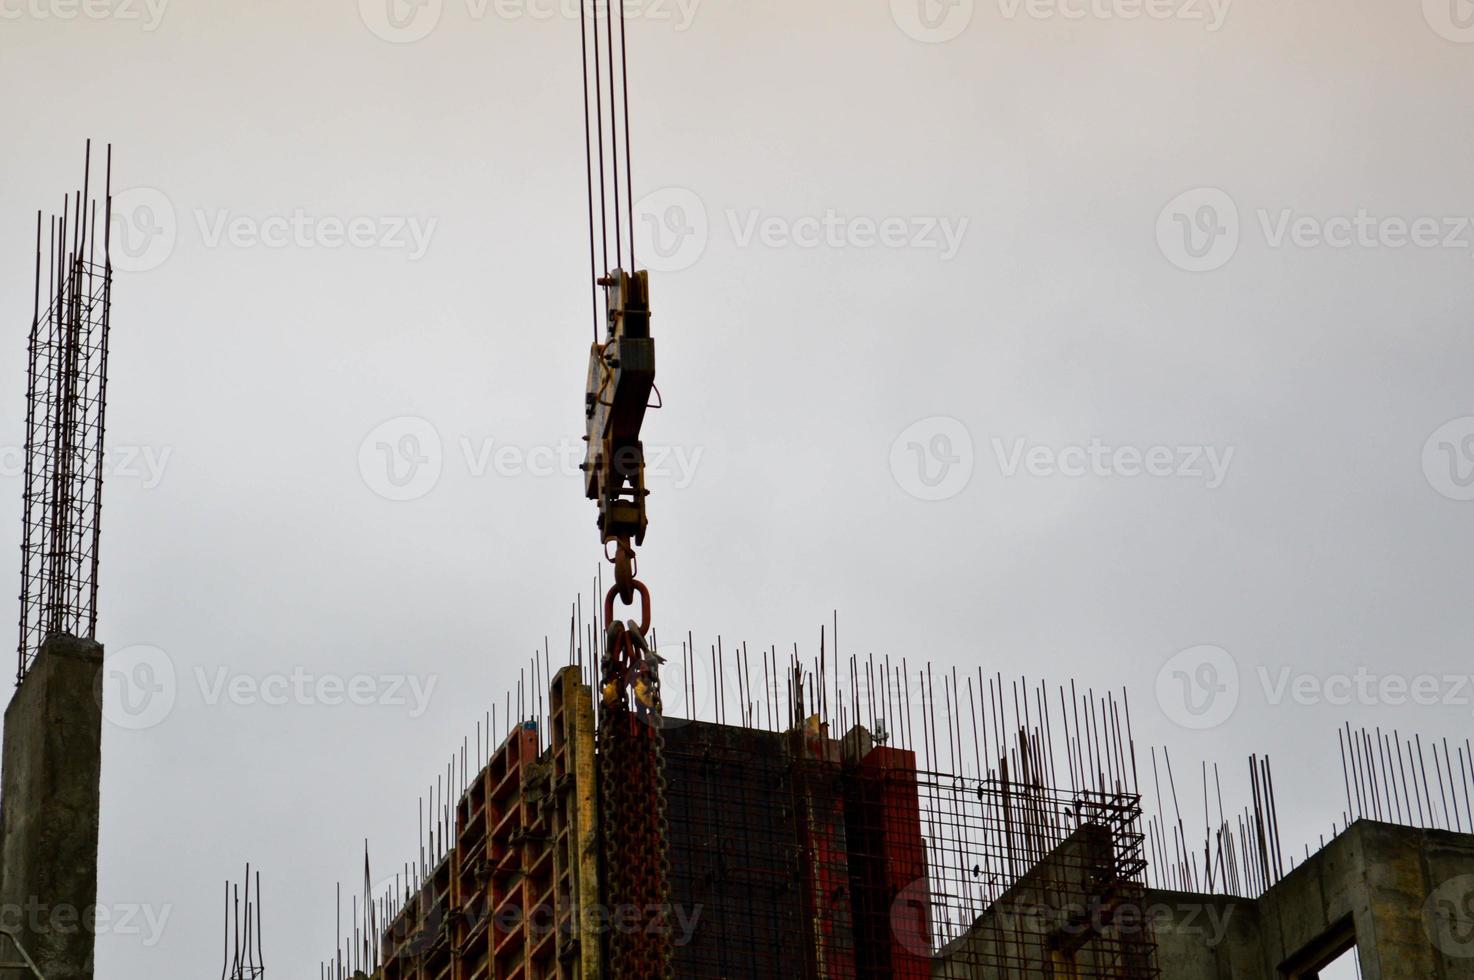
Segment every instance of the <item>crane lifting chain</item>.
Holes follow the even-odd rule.
[[[586,394],[587,452],[584,468],[587,495],[598,503],[598,527],[615,579],[604,600],[604,640],[599,689],[598,757],[605,896],[612,910],[638,909],[647,924],[653,915],[664,928],[609,931],[607,961],[612,980],[670,980],[673,976],[673,950],[669,926],[669,869],[663,710],[660,683],[661,658],[652,639],[652,602],[649,588],[639,579],[636,549],[647,529],[644,453],[640,435],[655,380],[654,342],[650,336],[647,274],[617,272],[598,280],[606,295],[607,335],[592,345]],[[615,604],[638,610],[637,618],[620,619]]]

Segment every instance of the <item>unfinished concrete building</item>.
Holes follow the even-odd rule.
[[[1268,761],[1252,760],[1255,802],[1233,818],[1221,817],[1203,841],[1189,841],[1179,819],[1144,815],[1129,714],[1119,698],[1013,685],[998,678],[939,676],[855,660],[838,671],[859,683],[836,685],[833,664],[781,662],[775,653],[717,672],[742,690],[717,694],[703,721],[660,717],[660,800],[645,801],[644,816],[665,841],[664,855],[610,850],[607,821],[630,818],[607,800],[593,674],[576,656],[551,682],[545,711],[479,741],[487,747],[453,760],[445,774],[467,773],[464,792],[441,804],[415,863],[403,866],[397,886],[366,899],[356,947],[344,946],[323,976],[416,980],[525,980],[636,976],[619,957],[619,935],[656,935],[668,950],[668,976],[682,978],[1008,980],[1307,980],[1349,951],[1367,980],[1474,980],[1474,819],[1465,790],[1470,772],[1466,749],[1434,754],[1434,768],[1383,772],[1366,734],[1353,734],[1346,809],[1331,841],[1295,860],[1281,846]],[[668,900],[657,908],[611,902],[610,877],[621,873],[660,876]],[[682,650],[683,694],[698,702],[690,650]]]

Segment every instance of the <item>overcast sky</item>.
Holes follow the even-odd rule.
[[[1465,0],[954,0],[649,0],[629,28],[636,196],[651,276],[662,398],[645,431],[659,453],[641,571],[666,634],[816,649],[820,626],[838,610],[841,648],[1131,691],[1139,741],[1171,744],[1180,766],[1272,753],[1287,839],[1314,839],[1345,807],[1334,732],[1343,721],[1465,739],[1474,707],[1469,651],[1474,587],[1474,119],[1474,12]],[[219,887],[249,860],[264,871],[267,959],[274,976],[309,976],[332,948],[334,882],[357,882],[365,837],[385,871],[413,855],[417,797],[546,636],[562,652],[570,603],[596,572],[600,549],[575,470],[589,329],[577,21],[552,0],[437,0],[392,9],[399,0],[0,0],[4,154],[0,214],[0,554],[16,553],[34,214],[80,183],[84,138],[114,142],[119,219],[100,637],[140,711],[112,710],[105,737],[101,901],[168,917],[161,931],[102,937],[98,973],[119,980],[195,979],[219,969]],[[314,685],[274,706],[264,696],[291,678],[373,679],[374,705],[343,705]],[[1375,679],[1437,677],[1436,706],[1410,705],[1382,685],[1335,705],[1358,667]],[[170,697],[140,703],[126,683],[140,663],[167,672]]]

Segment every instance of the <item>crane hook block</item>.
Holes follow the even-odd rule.
[[[598,283],[605,288],[607,315],[607,338],[592,345],[586,393],[586,457],[583,466],[587,496],[599,504],[598,524],[604,543],[623,538],[642,543],[647,526],[645,468],[641,431],[655,380],[655,349],[650,333],[650,313],[647,272],[641,271],[630,275],[619,269]]]

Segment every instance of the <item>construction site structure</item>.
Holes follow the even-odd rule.
[[[824,641],[811,663],[770,650],[728,658],[717,643],[705,685],[697,685],[703,659],[688,638],[676,664],[662,657],[636,552],[650,529],[642,430],[648,410],[658,405],[649,277],[636,266],[624,4],[580,3],[593,342],[584,386],[585,494],[596,502],[598,539],[614,569],[612,587],[596,591],[593,624],[573,617],[568,664],[554,676],[545,646],[499,727],[493,717],[436,781],[417,855],[386,892],[368,896],[322,980],[1022,980],[1308,980],[1354,944],[1365,976],[1377,980],[1474,980],[1470,964],[1412,931],[1417,889],[1434,886],[1427,869],[1470,875],[1443,934],[1474,933],[1472,838],[1405,838],[1380,830],[1349,804],[1331,846],[1286,870],[1269,761],[1250,759],[1252,806],[1209,814],[1206,765],[1201,850],[1181,813],[1169,755],[1149,756],[1157,806],[1148,812],[1126,698],[967,675],[871,658],[842,661]],[[1207,936],[1158,906],[1170,901],[1228,911],[1233,935]],[[1384,895],[1396,908],[1378,911],[1380,866],[1398,866],[1404,882]],[[1343,861],[1357,880],[1320,880]]]
[[[112,281],[110,254],[111,148],[107,150],[102,196],[94,199],[90,143],[82,185],[49,220],[37,215],[34,311],[29,336],[17,688],[5,712],[0,782],[0,909],[45,910],[48,914],[15,915],[6,936],[20,960],[0,951],[0,980],[43,975],[50,980],[91,980],[96,930],[77,926],[96,906],[100,800],[103,654],[96,635]]]
[[[1139,760],[1126,697],[1037,684],[822,653],[806,665],[776,652],[698,655],[688,641],[669,665],[665,695],[697,721],[662,715],[668,900],[661,908],[621,905],[609,890],[608,810],[598,777],[600,632],[587,626],[543,698],[525,686],[516,696],[528,716],[488,735],[441,774],[469,773],[448,795],[445,830],[430,829],[421,860],[372,902],[374,920],[387,924],[355,969],[376,980],[534,980],[614,976],[617,933],[656,932],[669,942],[675,977],[738,980],[974,980],[1308,980],[1350,950],[1362,977],[1378,980],[1474,980],[1474,772],[1467,746],[1443,747],[1430,767],[1420,738],[1400,771],[1372,763],[1373,734],[1345,731],[1346,754],[1347,804],[1326,839],[1300,853],[1283,846],[1268,759],[1250,760],[1249,807],[1228,817],[1220,778],[1207,769],[1181,798],[1169,757],[1155,751]],[[541,653],[530,675],[552,673]],[[1202,793],[1195,817],[1182,812]]]

